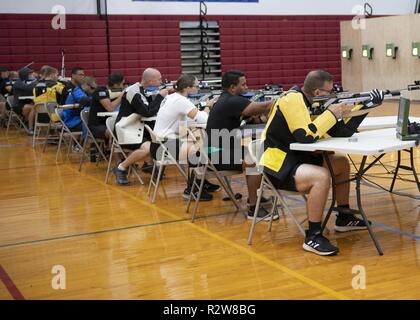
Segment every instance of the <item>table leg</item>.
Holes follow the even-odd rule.
[[[392,192],[394,187],[395,181],[400,167],[401,161],[401,150],[398,150],[398,154],[397,165],[395,169],[393,178],[390,188],[389,192]]]
[[[323,232],[327,224],[332,212],[333,211],[336,200],[336,181],[333,169],[328,154],[328,152],[323,152],[323,156],[327,164],[328,168],[330,172],[332,183],[332,198],[330,207],[324,220],[322,224],[321,230],[321,234]]]
[[[417,184],[417,187],[420,193],[420,184],[415,167],[414,160],[414,155],[413,157],[414,149],[412,148],[410,148],[410,159],[411,167],[415,180]]]
[[[360,168],[356,174],[356,189],[357,203],[358,209],[362,216],[367,226],[370,235],[374,243],[379,254],[379,255],[383,255],[383,252],[378,241],[377,240],[375,235],[370,224],[364,211],[362,207],[361,198],[361,189],[360,191],[361,180],[365,171],[364,168],[367,158],[367,156],[364,156],[361,163]]]

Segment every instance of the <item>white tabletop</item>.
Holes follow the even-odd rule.
[[[118,114],[118,112],[116,111],[112,112],[98,112],[97,115],[99,117],[110,117],[115,116],[115,118]]]
[[[323,139],[317,142],[305,144],[301,143],[293,143],[289,146],[291,150],[308,151],[335,151],[347,154],[370,155],[374,155],[410,148],[415,146],[415,141],[405,141],[399,140],[396,136],[396,132],[395,128],[391,128],[387,129],[367,131],[354,134],[351,138],[333,138]]]
[[[382,128],[395,128],[397,124],[397,116],[383,116],[379,117],[367,117],[363,120],[358,129],[361,130],[384,129]],[[410,122],[420,122],[420,117],[409,117]]]

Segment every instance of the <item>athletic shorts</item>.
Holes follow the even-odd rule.
[[[295,178],[296,172],[299,167],[303,164],[310,164],[318,166],[323,166],[323,158],[322,154],[316,154],[309,157],[303,162],[297,163],[290,171],[286,178],[282,181],[281,181],[275,177],[268,174],[267,176],[272,183],[276,189],[278,189],[297,192]]]
[[[90,128],[89,128],[95,138],[104,139],[106,138],[105,134],[107,129],[106,125],[98,125],[94,126],[90,126]]]

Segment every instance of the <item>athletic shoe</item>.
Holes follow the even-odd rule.
[[[72,148],[72,152],[75,153],[80,153],[82,152],[82,148],[81,148],[77,145],[73,145]]]
[[[203,189],[201,194],[200,201],[211,201],[213,198],[213,196],[204,189]],[[183,194],[183,198],[187,200],[189,199],[191,190],[191,187],[187,187],[184,191]],[[197,196],[198,194],[198,190],[194,192],[194,195]]]
[[[203,187],[206,191],[211,193],[212,192],[216,192],[221,190],[221,186],[216,184],[214,184],[210,182],[207,180],[205,180],[204,183]],[[196,183],[200,183],[199,181]]]
[[[116,177],[116,182],[117,180],[118,185],[128,185],[129,181],[128,180],[128,171],[126,170],[121,170],[117,167],[113,167],[115,168],[112,170]]]
[[[312,252],[318,255],[325,256],[329,256],[336,255],[339,251],[339,249],[330,243],[331,242],[320,233],[322,232],[318,232],[312,235],[308,236],[308,231],[307,229],[303,247],[303,249],[306,251]]]
[[[29,136],[33,136],[34,135],[34,131],[33,130],[29,130],[28,132],[27,130],[27,135]]]
[[[272,204],[272,199],[270,198],[268,199],[264,197],[262,197],[260,202],[260,206],[265,206],[271,204]],[[249,197],[247,200],[247,207],[249,208],[250,206],[249,201]]]
[[[270,214],[265,208],[261,207],[260,207],[258,211],[257,216],[258,219],[262,219],[262,217],[264,221],[269,221],[271,220],[271,216]],[[248,211],[248,216],[247,218],[251,220],[254,218],[255,206],[250,206],[249,210]],[[273,216],[273,220],[278,220],[279,218],[279,216],[277,212],[275,212]]]
[[[347,214],[346,213],[345,218],[338,218],[338,215],[337,217],[335,227],[334,226],[335,231],[340,232],[347,232],[357,230],[363,230],[367,229],[367,226],[364,220],[357,218],[355,215],[351,214]]]

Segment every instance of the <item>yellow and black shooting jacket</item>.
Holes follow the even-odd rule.
[[[308,157],[311,157],[311,153],[299,151],[290,150],[290,144],[295,142],[304,143],[313,143],[320,139],[327,137],[347,137],[357,132],[357,128],[364,119],[366,115],[346,119],[338,121],[332,111],[326,110],[320,115],[313,119],[309,111],[311,104],[306,97],[298,87],[294,87],[293,90],[290,90],[279,97],[270,112],[267,123],[262,134],[262,139],[264,146],[264,152],[260,160],[260,164],[264,167],[264,172],[275,177],[283,183],[290,173],[298,164],[308,162]],[[358,104],[353,110],[358,110],[364,107]]]

